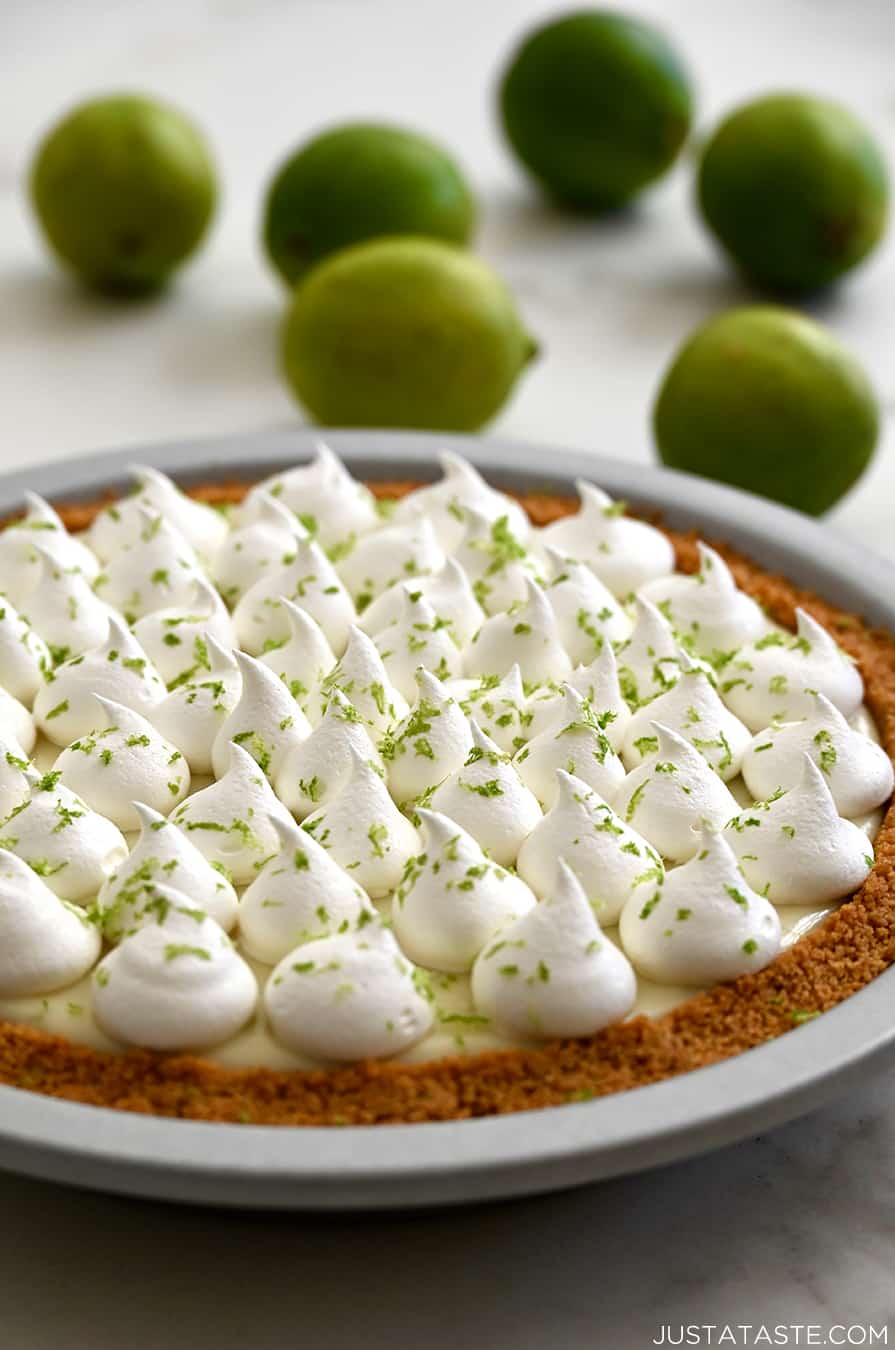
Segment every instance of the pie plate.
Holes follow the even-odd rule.
[[[11,1087],[0,1087],[0,1168],[83,1187],[200,1204],[298,1209],[365,1209],[465,1203],[559,1189],[645,1169],[725,1145],[806,1113],[895,1060],[895,968],[840,1005],[768,1043],[726,1061],[649,1086],[563,1107],[458,1122],[333,1128],[243,1126],[156,1118],[60,1101]],[[356,476],[369,480],[437,477],[437,451],[449,447],[471,459],[497,487],[574,494],[574,479],[585,476],[638,509],[661,511],[667,524],[724,539],[762,565],[895,632],[895,568],[814,521],[748,494],[679,473],[544,445],[457,437],[377,432],[335,432],[325,438]],[[142,461],[169,472],[182,483],[219,478],[255,479],[310,455],[316,438],[309,430],[143,447],[76,458],[0,477],[0,515],[18,507],[29,487],[56,502],[128,488],[127,465]]]

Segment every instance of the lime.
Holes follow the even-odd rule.
[[[734,309],[700,327],[682,346],[661,384],[653,415],[655,436],[661,458],[667,465],[738,486],[813,515],[824,513],[858,480],[872,456],[879,432],[879,412],[874,392],[861,366],[826,328],[792,310],[772,305]]]
[[[619,206],[668,169],[689,132],[692,111],[689,78],[675,50],[660,32],[645,23],[613,12],[585,10],[549,23],[527,36],[507,66],[498,95],[506,135],[524,166],[556,197],[573,208],[596,211]]]
[[[403,234],[431,236],[462,245],[468,242],[474,230],[475,202],[458,166],[442,148],[419,135],[395,127],[376,124],[353,124],[326,131],[296,151],[280,168],[268,191],[264,214],[264,243],[272,264],[290,287],[312,266],[333,251],[377,236]]]
[[[536,349],[504,284],[484,263],[458,247],[423,238],[395,237],[375,240],[343,250],[318,265],[295,292],[284,330],[283,357],[286,375],[298,398],[316,420],[329,425],[427,428],[464,431],[476,429],[496,413]]]
[[[53,251],[88,283],[100,289],[138,291],[156,287],[195,250],[208,228],[216,200],[215,172],[206,144],[196,127],[179,110],[144,97],[125,95],[100,98],[79,105],[52,128],[38,149],[31,171],[30,192],[37,218]]]
[[[713,134],[702,154],[698,182],[699,203],[706,222],[728,254],[745,274],[761,284],[780,289],[803,290],[824,286],[859,263],[874,247],[885,230],[888,196],[887,171],[881,152],[867,130],[847,109],[826,100],[795,94],[762,97],[732,113]]]

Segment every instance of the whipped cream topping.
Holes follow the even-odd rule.
[[[416,697],[410,711],[380,743],[380,751],[385,761],[389,790],[396,802],[407,803],[416,799],[460,768],[472,747],[472,736],[467,719],[459,705],[437,677],[421,666],[416,673]]]
[[[189,789],[191,777],[188,765],[180,750],[164,739],[144,717],[121,704],[95,694],[96,713],[91,733],[74,741],[58,756],[54,766],[65,786],[78,794],[93,809],[125,831],[138,829],[140,821],[134,802],[141,801],[165,814],[184,799]]]
[[[576,486],[580,501],[579,512],[551,523],[539,532],[542,547],[551,547],[567,557],[586,562],[616,598],[624,599],[654,579],[664,577],[672,572],[675,560],[673,547],[667,537],[654,527],[625,515],[625,503],[615,501],[599,488],[584,480],[578,480]]]
[[[235,605],[245,591],[262,576],[287,565],[292,558],[298,540],[307,537],[307,531],[288,507],[264,489],[255,489],[240,509],[238,525],[230,531],[215,553],[211,568],[211,575],[220,594],[229,606]]]
[[[447,552],[454,552],[464,536],[467,510],[473,510],[483,519],[492,524],[505,517],[509,528],[517,539],[524,543],[530,532],[528,517],[519,503],[487,484],[475,467],[462,457],[449,451],[441,451],[438,456],[443,475],[442,480],[420,488],[401,499],[395,509],[394,518],[402,523],[425,515],[431,522],[442,548]]]
[[[627,725],[622,750],[625,765],[630,769],[658,754],[658,741],[651,724],[657,721],[672,729],[698,750],[723,781],[728,782],[739,775],[744,753],[751,739],[748,728],[726,708],[715,687],[714,680],[703,667],[692,662],[683,648],[680,653],[680,675],[673,687],[636,711]]]
[[[157,892],[159,887],[173,888],[193,906],[200,909],[228,932],[234,927],[237,915],[237,895],[229,879],[209,862],[183,831],[146,803],[134,800],[133,807],[139,826],[139,836],[127,857],[104,882],[97,898],[97,905],[106,937],[114,941],[147,922],[157,922],[161,905]]]
[[[475,718],[482,731],[504,752],[512,754],[526,742],[531,732],[531,717],[529,711],[529,700],[524,687],[519,665],[514,663],[503,677],[487,676],[479,680],[454,681],[450,687],[457,698],[464,713]]]
[[[681,640],[697,654],[716,662],[767,632],[769,625],[759,605],[739,589],[728,566],[715,550],[699,541],[699,570],[692,574],[676,574],[661,578],[643,587],[642,596],[663,611]]]
[[[421,666],[435,674],[442,681],[459,678],[462,672],[462,655],[447,625],[442,622],[425,599],[417,593],[404,590],[401,614],[393,624],[374,635],[373,640],[391,682],[410,703],[416,696],[416,671]]]
[[[364,536],[337,564],[337,570],[361,614],[375,597],[396,583],[415,577],[436,572],[443,566],[445,558],[430,520],[418,517],[407,522],[384,527],[374,534]]]
[[[169,520],[140,505],[129,542],[114,553],[95,583],[97,593],[107,604],[120,611],[129,624],[156,610],[187,607],[192,603],[196,577],[202,575],[198,557],[186,538]]]
[[[186,496],[167,475],[150,466],[134,466],[131,471],[135,480],[135,489],[132,495],[107,507],[96,517],[87,534],[90,548],[102,562],[107,563],[116,554],[131,547],[135,536],[144,528],[147,517],[163,517],[205,562],[210,562],[227,535],[228,527],[224,517],[212,508]]]
[[[825,904],[847,896],[863,883],[873,863],[873,850],[866,833],[850,821],[840,818],[825,776],[809,754],[803,754],[800,781],[787,792],[736,813],[723,833],[738,859],[743,874],[748,883],[776,905]]]
[[[620,934],[625,950],[638,972],[659,983],[698,986],[713,984],[763,969],[780,950],[781,922],[771,902],[750,888],[742,874],[735,854],[722,836],[703,828],[695,857],[658,879],[646,878],[634,891],[620,915]]]
[[[548,546],[546,551],[551,567],[551,578],[547,587],[548,598],[556,617],[560,639],[574,665],[589,665],[607,643],[620,643],[630,635],[632,625],[628,616],[604,584],[586,563],[567,558],[563,554]]]
[[[390,1057],[414,1045],[429,1031],[434,1019],[432,1005],[416,987],[414,967],[406,960],[391,933],[375,920],[358,924],[354,930],[302,946],[284,958],[269,977],[264,993],[266,1012],[276,1039],[295,1052],[327,1062]]]
[[[233,653],[208,636],[198,653],[200,660],[193,677],[175,688],[147,714],[159,731],[181,749],[193,773],[206,774],[211,772],[213,746],[222,725],[239,700],[242,686],[242,678]]]
[[[78,796],[61,783],[59,770],[41,775],[30,769],[27,773],[29,790],[0,822],[0,848],[16,853],[61,899],[78,902],[96,895],[107,877],[127,856],[127,845],[123,835],[114,823],[93,810]]]
[[[5,690],[0,689],[0,737],[14,753],[20,757],[25,757],[30,754],[34,747],[37,733],[34,720],[26,707]]]
[[[320,627],[310,615],[289,600],[283,599],[281,603],[289,628],[289,637],[281,644],[277,644],[262,654],[259,659],[274,672],[306,713],[313,718],[319,711],[313,698],[325,676],[335,664],[336,658]]]
[[[204,651],[209,634],[226,647],[233,646],[233,635],[229,614],[218,593],[202,574],[196,574],[192,581],[192,596],[187,604],[156,610],[140,619],[134,624],[133,633],[167,685],[186,682],[204,668],[207,655]]]
[[[513,864],[523,841],[542,817],[536,796],[524,785],[510,759],[481,730],[475,721],[471,719],[472,748],[463,765],[440,784],[431,797],[430,808],[447,816],[472,836],[496,863],[506,867]]]
[[[54,670],[45,672],[45,682],[38,691],[34,703],[34,717],[44,735],[58,745],[66,745],[79,737],[88,735],[96,724],[96,694],[112,699],[145,716],[152,717],[166,697],[165,683],[140,643],[118,617],[110,612],[104,620],[103,637],[93,649],[66,661]]]
[[[630,540],[656,540],[592,490],[599,529],[580,535],[583,553],[529,527],[516,506],[457,465],[447,465],[444,482],[382,511],[326,451],[316,461],[251,494],[241,509],[183,516],[140,491],[102,524],[126,617],[102,603],[110,582],[69,599],[99,565],[88,555],[78,561],[49,510],[32,501],[30,528],[0,534],[0,563],[57,626],[50,647],[13,594],[0,630],[0,846],[15,847],[26,879],[87,904],[100,894],[88,929],[95,961],[98,934],[125,946],[144,932],[169,928],[170,966],[192,959],[198,981],[211,960],[173,930],[212,923],[235,930],[256,987],[272,984],[263,967],[291,959],[296,979],[317,970],[321,1004],[357,1002],[324,1032],[341,1038],[340,1050],[318,1044],[301,1008],[275,1028],[265,1014],[233,1028],[211,1051],[223,1064],[304,1067],[371,1052],[417,1060],[537,1039],[540,1000],[565,993],[543,951],[511,993],[512,973],[499,974],[504,1022],[476,1004],[469,969],[516,924],[552,911],[566,860],[601,924],[686,886],[691,856],[701,913],[724,901],[716,942],[697,940],[699,928],[656,904],[633,937],[692,965],[664,967],[669,984],[643,983],[636,1010],[667,1008],[704,957],[711,979],[741,968],[720,965],[744,916],[731,895],[709,882],[698,834],[705,817],[728,829],[724,882],[749,897],[765,891],[773,904],[794,875],[811,914],[789,933],[795,908],[780,912],[788,944],[824,912],[822,895],[852,893],[872,857],[865,839],[840,817],[853,810],[870,839],[893,777],[860,703],[856,673],[826,634],[803,620],[799,634],[752,635],[745,648],[708,646],[704,624],[744,616],[729,574],[730,605],[692,600],[718,579],[687,580],[683,599],[662,600],[675,626],[650,603],[619,575],[644,561]],[[166,995],[155,971],[131,1009],[143,1030],[113,1030],[86,1007],[91,982],[78,966],[67,983],[41,996],[0,990],[4,1015],[108,1049],[156,1041],[146,1008]],[[780,707],[745,747],[734,701],[753,672],[736,666],[754,647],[790,664],[758,673],[790,677],[805,698],[801,722],[782,723]],[[554,634],[552,665],[516,664],[524,631],[509,633],[493,671],[465,667],[473,637],[496,616],[526,625],[528,603]],[[241,712],[261,710],[281,763],[270,779],[221,729],[243,698]],[[195,774],[208,774],[218,738],[226,755],[218,782],[197,781],[177,806],[155,749],[165,740]],[[37,723],[56,742],[93,741],[62,752],[61,769],[85,775],[82,797],[27,764],[32,748],[41,771],[52,761],[27,706],[32,699]],[[77,657],[55,640],[81,601],[103,615],[100,635]],[[101,724],[94,692],[144,719],[136,745]],[[389,585],[358,614],[338,573],[365,556],[364,580]],[[175,558],[178,594],[153,597],[141,615],[130,596]],[[323,943],[348,938],[357,980],[316,962]],[[429,534],[436,570],[404,576],[407,542]],[[130,855],[112,819],[91,809],[85,796],[121,821],[130,802],[141,832]],[[593,788],[566,770],[593,767],[594,742],[614,778]],[[734,775],[736,726],[754,795],[776,800],[749,808],[749,787]],[[384,1012],[372,1049],[362,1011],[397,1000],[401,1017]],[[253,698],[229,644],[236,642],[261,659],[247,664],[262,694]],[[49,564],[37,550],[52,538],[64,576],[38,589]],[[223,1033],[180,1029],[176,1048],[203,1049]],[[211,1019],[215,981],[188,996]],[[115,795],[108,790],[115,761],[124,750],[131,761]],[[807,751],[828,791],[800,780]],[[732,793],[695,746],[716,739],[714,762]],[[233,617],[202,575],[207,570],[226,591]],[[632,772],[623,780],[615,752],[627,744]],[[790,841],[805,832],[807,861],[790,853]],[[733,953],[751,970],[760,957],[751,948]],[[234,734],[263,739],[252,717]],[[387,979],[369,952],[389,950]],[[629,699],[648,739],[640,746]],[[312,828],[299,830],[286,805]]]
[[[797,634],[770,632],[752,644],[745,645],[723,671],[721,688],[728,705],[752,731],[758,731],[774,721],[791,721],[810,716],[814,708],[813,699],[815,690],[822,694],[848,718],[855,713],[863,700],[863,681],[853,662],[821,625],[800,608],[796,611]]]
[[[465,508],[465,530],[454,551],[455,558],[471,584],[475,599],[488,615],[497,614],[526,599],[528,581],[544,582],[540,560],[528,552],[520,537],[515,534],[508,516],[504,514],[494,521],[472,508]]]
[[[251,958],[273,966],[302,944],[352,929],[363,914],[372,917],[375,913],[366,894],[309,833],[292,823],[276,819],[273,823],[280,842],[279,850],[265,865],[243,894],[239,907],[239,923],[242,948]]]
[[[403,951],[416,963],[443,972],[463,972],[469,970],[478,954],[500,928],[533,908],[537,899],[520,879],[487,858],[476,841],[450,818],[422,807],[418,812],[424,838],[424,852],[411,860],[396,894],[392,915],[394,930]]]
[[[699,841],[694,829],[705,823],[718,830],[739,810],[736,800],[699,751],[672,729],[654,721],[650,725],[650,731],[657,741],[656,753],[628,773],[612,804],[626,823],[632,824],[662,856],[676,862],[686,861],[696,850]]]
[[[590,704],[600,726],[613,749],[619,751],[623,743],[625,731],[632,715],[631,710],[622,694],[616,657],[611,644],[605,643],[596,658],[589,665],[576,667],[564,682]],[[563,716],[563,692],[554,686],[544,686],[533,693],[528,704],[528,734],[531,739],[551,728],[556,728]]]
[[[671,688],[679,676],[681,647],[669,621],[656,607],[641,595],[634,597],[635,621],[630,638],[622,645],[617,654],[620,685],[625,698],[632,707],[643,704]]]
[[[290,600],[317,622],[331,648],[337,655],[343,652],[347,643],[351,625],[356,617],[355,608],[335,569],[320,547],[311,538],[297,541],[293,560],[282,567],[263,575],[246,590],[236,605],[232,616],[235,636],[240,646],[253,655],[258,655],[275,644],[289,640],[291,633],[289,618],[281,603],[284,598]]]
[[[387,895],[398,885],[408,861],[419,849],[419,836],[411,822],[400,812],[390,796],[377,766],[352,748],[348,772],[337,792],[324,806],[306,819],[303,827],[373,899]]]
[[[321,702],[324,709],[334,689],[339,689],[352,704],[366,726],[375,734],[382,734],[407,715],[408,704],[401,692],[393,685],[377,648],[372,639],[357,626],[352,626],[344,653],[336,665],[329,673],[321,685]]]
[[[556,772],[557,790],[554,805],[536,825],[520,848],[517,860],[517,873],[540,899],[549,895],[555,885],[558,859],[563,858],[578,878],[593,909],[603,923],[614,924],[636,885],[645,876],[662,878],[664,868],[660,857],[639,833],[617,815],[607,803],[583,781],[559,768]]]
[[[214,782],[185,799],[172,813],[171,819],[182,830],[211,864],[220,866],[236,885],[244,885],[251,881],[269,857],[278,850],[279,842],[270,817],[288,821],[290,817],[273,792],[264,774],[247,750],[231,741],[229,745],[229,761],[225,773]]]
[[[473,676],[504,675],[514,665],[518,665],[524,681],[531,683],[562,680],[571,672],[572,664],[561,643],[556,619],[545,592],[538,584],[525,578],[526,598],[509,612],[492,615],[482,626],[466,652],[466,673]]]
[[[5,816],[29,794],[34,771],[21,747],[14,742],[0,739],[0,817]]]
[[[384,775],[383,763],[357,711],[340,689],[334,688],[321,720],[308,737],[289,749],[273,779],[277,796],[300,821],[336,796],[350,772],[354,754],[369,761]]]
[[[320,442],[311,461],[275,474],[259,483],[247,496],[239,511],[239,524],[244,523],[255,506],[255,498],[259,492],[265,492],[281,502],[293,512],[307,532],[318,539],[324,549],[337,551],[351,543],[357,537],[377,528],[381,522],[372,493],[355,479],[328,447]]]
[[[83,977],[94,964],[100,952],[100,935],[84,911],[59,899],[28,865],[6,849],[0,848],[0,997],[9,998],[45,994],[66,986]]]
[[[91,1003],[96,1021],[109,1036],[126,1045],[170,1051],[199,1050],[220,1044],[234,1036],[251,1017],[259,997],[256,978],[219,924],[186,904],[180,892],[159,885],[157,895],[168,903],[165,914],[128,935],[99,962],[91,982]]]
[[[227,770],[230,742],[236,743],[246,749],[268,777],[274,779],[290,752],[310,735],[311,728],[307,719],[283,682],[265,664],[236,649],[233,654],[241,676],[241,691],[238,701],[220,726],[212,748],[212,767],[216,776],[221,777]]]
[[[22,616],[35,632],[44,640],[54,661],[58,662],[99,645],[106,634],[109,609],[96,595],[82,573],[65,570],[40,545],[34,544],[34,552],[39,562],[39,577],[20,607]]]
[[[893,763],[881,746],[851,726],[835,706],[822,693],[811,694],[812,711],[804,720],[773,725],[755,735],[743,755],[742,772],[746,785],[756,800],[767,800],[779,790],[787,791],[796,786],[803,774],[803,754],[808,753],[824,775],[839,814],[845,817],[860,817],[875,809],[891,795],[893,788]]]
[[[25,511],[24,516],[0,530],[0,574],[3,592],[19,609],[41,578],[41,558],[37,550],[54,562],[60,570],[80,572],[88,583],[93,583],[99,571],[99,565],[93,553],[78,539],[69,534],[56,511],[43,498],[28,490],[24,493]]]
[[[380,632],[398,620],[402,612],[405,593],[419,596],[430,604],[440,621],[448,627],[459,648],[464,649],[485,620],[485,613],[475,597],[470,581],[460,564],[452,557],[447,557],[440,569],[430,574],[399,583],[379,595],[364,611],[358,622],[365,632],[372,635]]]
[[[0,687],[27,707],[31,707],[46,672],[50,670],[52,662],[48,647],[44,641],[18,613],[10,600],[2,600],[0,604]]]
[[[611,798],[619,789],[625,777],[624,765],[613,750],[590,706],[570,685],[564,685],[562,693],[562,711],[556,725],[530,740],[514,757],[513,764],[523,783],[531,790],[546,811],[557,800],[558,788],[555,770],[562,769],[575,776],[604,797]]]
[[[578,879],[560,858],[552,893],[520,918],[506,925],[476,960],[471,977],[475,1006],[506,1032],[527,1040],[588,1036],[628,1014],[636,995],[636,979],[627,957],[605,938]]]

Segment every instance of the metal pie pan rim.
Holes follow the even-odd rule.
[[[775,1040],[703,1069],[589,1102],[494,1117],[437,1123],[342,1128],[242,1126],[151,1117],[60,1100],[9,1087],[0,1087],[0,1167],[71,1184],[156,1198],[210,1204],[286,1208],[372,1208],[468,1202],[555,1189],[650,1167],[732,1142],[812,1109],[895,1056],[895,1028],[891,1016],[895,970],[889,970],[835,1009]],[[816,522],[749,494],[676,472],[530,443],[411,433],[346,431],[326,434],[326,441],[359,473],[378,478],[437,476],[437,450],[456,448],[501,485],[571,491],[576,477],[588,477],[645,510],[661,510],[670,523],[728,539],[760,563],[895,631],[895,568]],[[319,434],[301,430],[173,443],[85,456],[0,476],[0,513],[17,508],[26,487],[51,498],[86,497],[125,482],[130,463],[148,462],[185,480],[218,476],[254,476],[307,456]]]

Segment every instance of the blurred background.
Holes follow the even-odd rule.
[[[716,311],[756,299],[723,262],[692,208],[692,149],[628,210],[600,219],[562,215],[534,191],[513,160],[498,129],[492,90],[499,71],[527,28],[567,8],[529,0],[158,0],[153,4],[4,0],[0,52],[0,338],[0,467],[165,438],[287,426],[302,418],[279,375],[277,346],[283,291],[263,258],[258,236],[263,193],[277,164],[295,145],[323,126],[356,117],[395,121],[429,134],[456,154],[482,204],[478,249],[508,282],[544,350],[488,432],[572,446],[646,462],[654,458],[648,424],[650,401],[673,351],[693,326]],[[92,296],[53,268],[39,239],[22,187],[39,136],[73,103],[90,94],[136,90],[170,99],[194,117],[212,144],[224,190],[208,242],[169,292],[128,305]],[[614,6],[660,24],[688,63],[697,93],[696,140],[736,103],[769,89],[803,89],[840,99],[862,118],[895,163],[894,9],[891,0],[640,0],[633,7],[622,0]],[[891,235],[845,283],[803,307],[830,326],[866,364],[888,416],[882,446],[869,473],[830,518],[838,527],[895,556],[887,520],[895,479],[895,445],[890,424],[895,388],[891,314],[895,310],[895,244]]]

